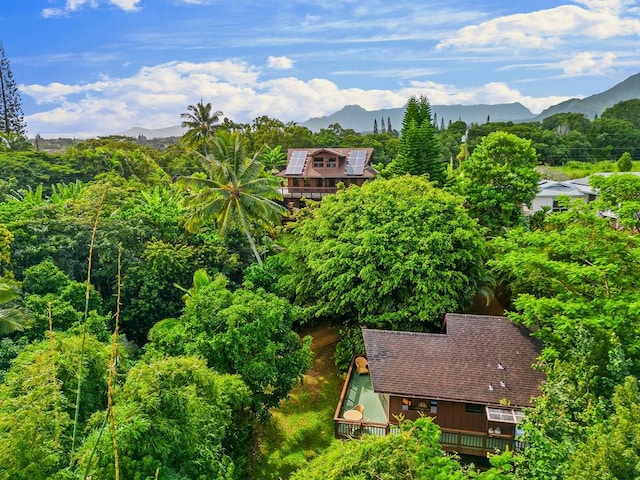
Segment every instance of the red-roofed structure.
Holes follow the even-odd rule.
[[[523,417],[522,408],[531,406],[531,399],[539,394],[539,386],[545,375],[533,367],[541,351],[541,343],[531,336],[530,331],[509,321],[506,317],[457,314],[448,314],[445,319],[444,332],[440,334],[362,329],[372,389],[386,409],[386,433],[393,429],[399,415],[413,421],[421,415],[431,416],[441,428],[443,449],[480,456],[498,449],[519,448],[517,425]],[[343,422],[336,410],[336,437],[345,436],[337,425]],[[366,419],[361,424],[361,432],[383,432],[380,428],[367,430]]]
[[[298,208],[302,198],[318,200],[325,195],[337,192],[337,184],[341,183],[346,187],[353,185],[362,185],[366,180],[374,177],[378,173],[371,165],[374,152],[373,148],[297,148],[288,150],[286,169],[278,173],[277,176],[286,179],[287,184],[281,188],[285,204]]]

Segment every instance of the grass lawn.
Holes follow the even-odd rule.
[[[608,172],[617,172],[617,165],[616,161],[602,161],[591,163],[571,161],[566,164],[568,165],[554,167],[546,166],[540,166],[539,169],[543,178],[561,181],[585,177],[595,173]],[[640,162],[633,162],[633,171],[640,171]]]
[[[258,480],[264,479],[275,480],[288,478],[290,474],[326,448],[334,439],[334,429],[333,418],[344,379],[335,366],[333,357],[338,336],[338,328],[324,326],[307,333],[313,337],[312,348],[315,354],[312,366],[304,378],[302,384],[295,387],[288,400],[283,402],[279,408],[272,411],[271,419],[264,424],[256,427],[250,470],[251,478]]]

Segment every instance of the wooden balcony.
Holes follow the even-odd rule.
[[[320,187],[303,186],[299,187],[281,187],[280,192],[285,199],[290,198],[300,198],[304,197],[312,199],[315,198],[320,198],[325,195],[329,194],[333,194],[337,192],[337,187]]]
[[[334,432],[335,438],[344,439],[357,439],[364,435],[370,435],[383,436],[396,434],[399,430],[397,423],[389,422],[389,406],[387,401],[373,392],[366,383],[369,375],[361,376],[357,374],[352,359],[334,417]],[[451,429],[440,427],[440,443],[443,450],[467,455],[482,456],[499,451],[512,450],[522,450],[524,444],[510,435]],[[345,418],[345,412],[357,403],[366,404],[365,412],[369,412],[362,419],[355,421]]]
[[[509,435],[486,434],[475,432],[464,431],[441,428],[440,442],[443,450],[463,454],[481,456],[486,456],[487,453],[495,453],[496,451],[515,450],[521,450],[523,447],[523,442],[515,439]]]

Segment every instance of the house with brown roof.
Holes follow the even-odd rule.
[[[297,148],[288,150],[286,169],[276,175],[286,180],[286,185],[281,188],[285,204],[300,207],[301,199],[310,199],[319,200],[325,195],[337,192],[337,185],[341,183],[346,187],[353,185],[362,185],[366,180],[374,177],[378,173],[371,165],[374,152],[373,148]]]
[[[521,432],[518,426],[524,415],[521,409],[531,406],[531,399],[539,395],[539,386],[545,375],[533,367],[541,351],[541,343],[531,336],[530,331],[509,321],[506,317],[458,314],[447,314],[442,334],[362,329],[369,372],[360,376],[351,368],[347,378],[335,416],[336,437],[341,438],[356,436],[366,433],[385,435],[397,428],[399,417],[414,421],[422,415],[432,417],[441,429],[441,444],[445,450],[472,455],[485,455],[496,450],[516,449],[522,446],[518,439]],[[353,416],[349,412],[359,404],[363,414],[359,421],[349,421]]]

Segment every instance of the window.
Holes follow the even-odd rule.
[[[482,405],[478,404],[466,403],[465,406],[465,412],[468,413],[483,413],[485,409],[486,408]]]
[[[507,423],[517,424],[521,422],[524,416],[523,412],[515,409],[507,408],[486,407],[487,416],[488,420],[493,421]]]
[[[297,178],[293,178],[292,181],[292,187],[299,187],[299,179]]]
[[[422,411],[432,413],[437,413],[437,401],[433,400],[426,399],[406,398],[402,398],[402,410],[411,410]]]
[[[328,168],[335,168],[337,165],[337,160],[335,157],[331,157],[327,159],[326,166]]]
[[[324,159],[320,157],[314,157],[313,162],[313,167],[316,168],[323,168],[324,166]]]
[[[552,212],[563,212],[568,210],[569,209],[564,206],[562,206],[554,199],[553,201]]]

